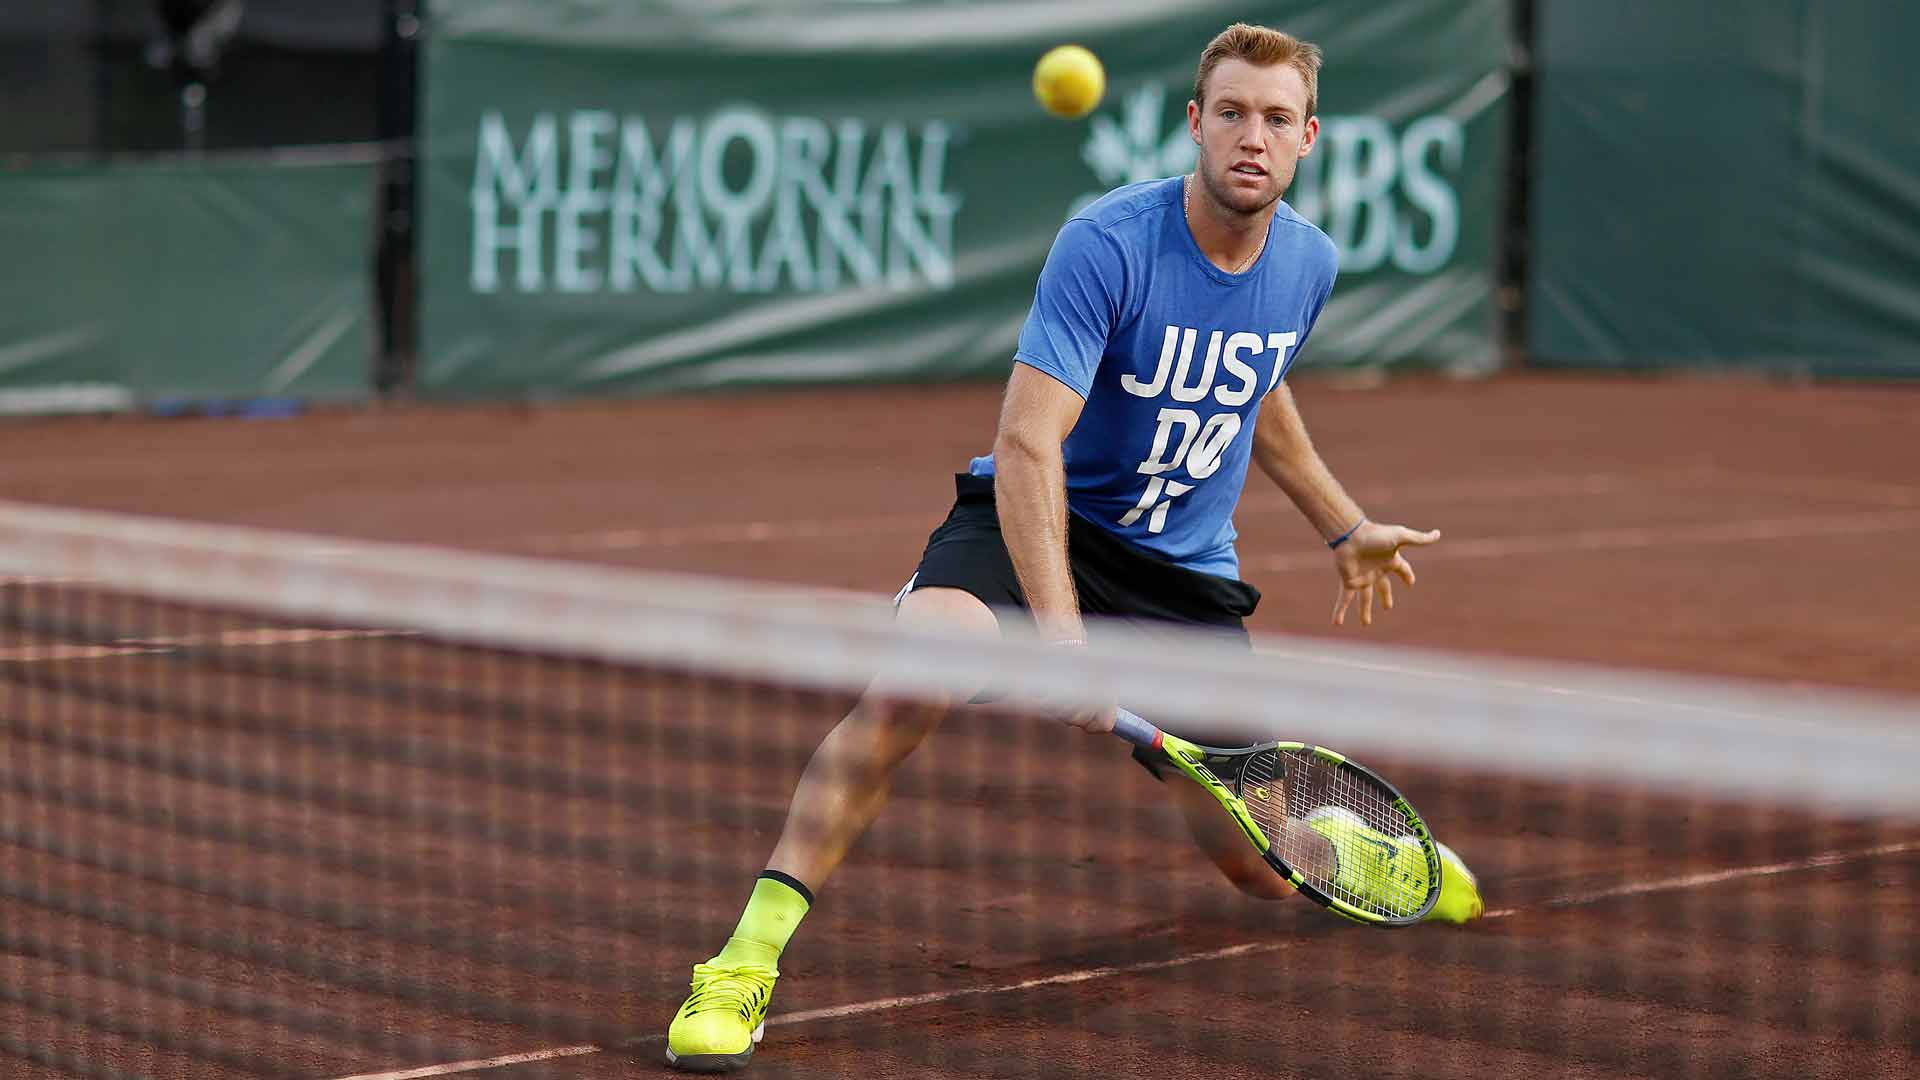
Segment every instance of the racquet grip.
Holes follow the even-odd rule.
[[[1117,708],[1113,733],[1137,746],[1153,749],[1161,736],[1161,732],[1155,726],[1133,713],[1123,708]]]

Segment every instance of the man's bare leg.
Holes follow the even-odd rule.
[[[780,837],[734,931],[719,954],[693,969],[692,992],[668,1028],[667,1060],[676,1067],[699,1072],[731,1071],[747,1064],[761,1035],[782,951],[813,902],[813,889],[822,885],[877,816],[886,800],[894,771],[937,726],[954,702],[890,694],[882,675],[817,747],[796,787]],[[971,594],[952,588],[925,588],[905,594],[896,613],[899,625],[985,635],[998,634],[998,623],[990,608]]]
[[[818,889],[839,865],[851,847],[876,818],[889,793],[893,772],[939,724],[953,702],[925,700],[922,694],[909,701],[888,692],[881,677],[818,746],[798,783],[779,839],[766,866]],[[924,588],[905,594],[897,614],[898,625],[993,635],[999,633],[996,617],[988,606],[969,593],[953,588]]]
[[[1198,784],[1181,775],[1168,775],[1163,785],[1178,808],[1198,846],[1232,883],[1244,893],[1259,899],[1283,899],[1294,894],[1294,889],[1256,851],[1238,825],[1221,807],[1217,800]]]

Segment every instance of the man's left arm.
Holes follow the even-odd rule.
[[[1367,520],[1361,509],[1338,482],[1315,450],[1288,386],[1283,382],[1264,398],[1255,426],[1253,456],[1262,471],[1276,483],[1333,549],[1333,558],[1342,586],[1333,614],[1334,625],[1343,625],[1346,612],[1356,598],[1360,600],[1362,625],[1371,625],[1374,593],[1377,587],[1386,610],[1393,608],[1391,577],[1398,577],[1410,586],[1416,581],[1413,569],[1400,549],[1439,541],[1440,531],[1421,531]]]

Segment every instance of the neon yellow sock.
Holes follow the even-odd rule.
[[[728,962],[748,962],[777,966],[777,959],[811,906],[813,897],[804,884],[786,874],[768,870],[757,879],[751,896],[736,929],[717,959]]]

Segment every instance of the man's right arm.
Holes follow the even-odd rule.
[[[1045,641],[1081,643],[1086,639],[1068,562],[1066,489],[1062,444],[1076,423],[1084,403],[1077,392],[1049,375],[1025,363],[1014,364],[994,445],[996,503],[1002,534],[1031,613]],[[1116,709],[1110,704],[1072,709],[1058,716],[1062,722],[1093,734],[1113,730]]]
[[[1030,611],[1043,638],[1057,642],[1085,639],[1067,556],[1067,508],[1062,444],[1077,421],[1084,403],[1076,392],[1053,377],[1025,363],[1014,364],[994,444],[995,498],[1003,536]]]

